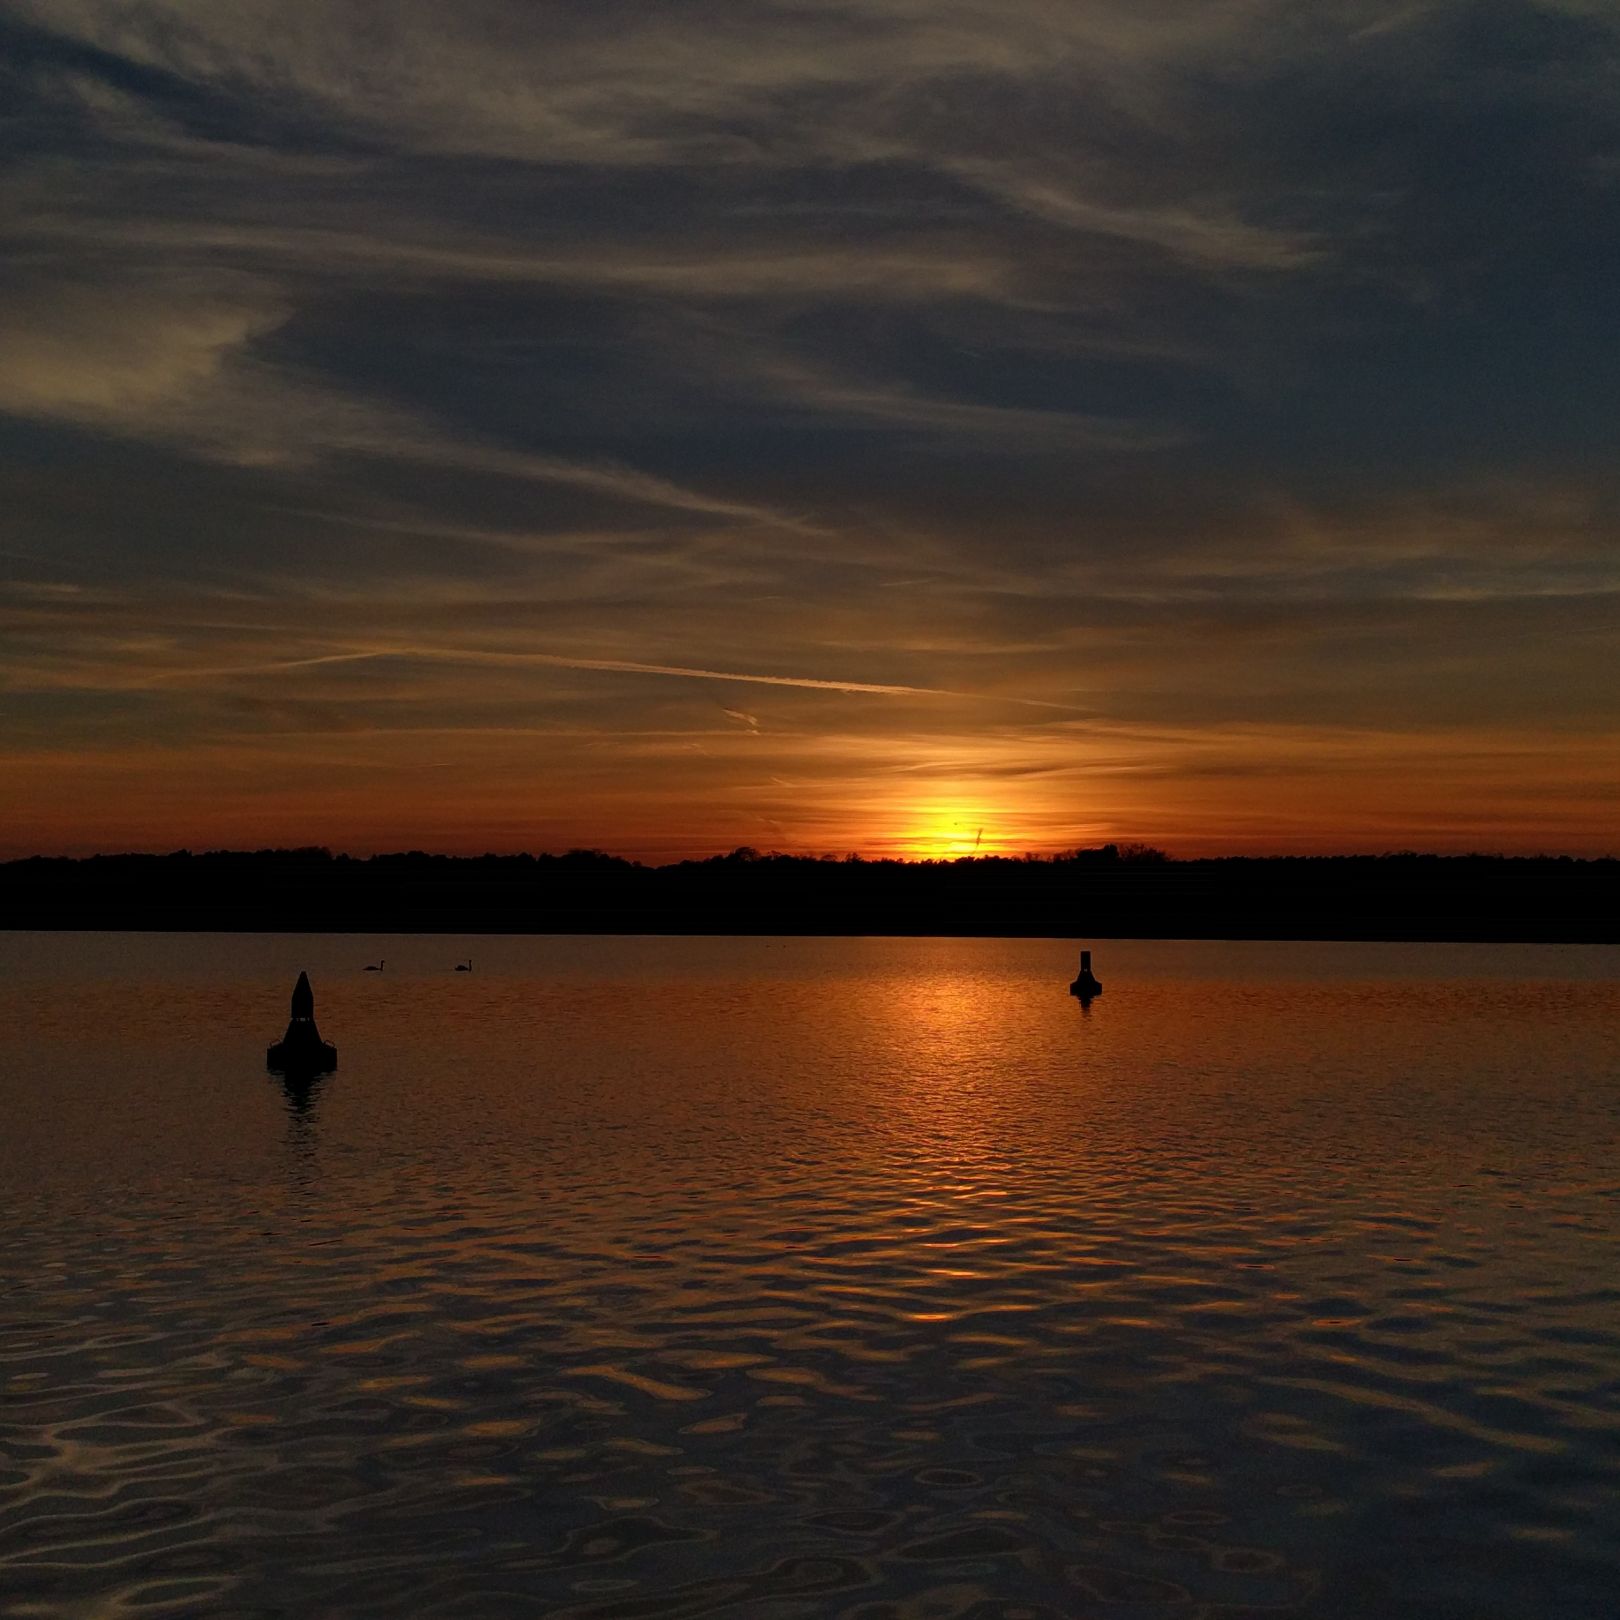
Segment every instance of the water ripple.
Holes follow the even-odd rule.
[[[297,1107],[238,1049],[263,987],[196,963],[164,983],[169,1013],[193,1026],[134,1116],[126,1093],[152,1071],[151,985],[18,980],[0,991],[25,1156],[5,1160],[6,1275],[0,1283],[0,1612],[49,1620],[108,1615],[769,1616],[885,1620],[1072,1620],[1076,1617],[1598,1616],[1620,1584],[1620,1288],[1615,1287],[1620,993],[1601,978],[1521,986],[1511,1007],[1431,972],[1364,985],[1275,967],[1242,987],[1241,1016],[1185,966],[1155,978],[1150,946],[1087,1017],[1052,986],[1041,942],[790,942],[760,977],[743,942],[596,944],[585,967],[530,940],[531,968],[476,984],[340,982],[332,997],[345,1070]]]

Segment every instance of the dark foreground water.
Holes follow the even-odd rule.
[[[1045,941],[298,938],[0,935],[0,1612],[8,1617],[209,1615],[996,1620],[1180,1617],[1594,1617],[1620,1614],[1620,952],[1572,948],[1100,944],[1105,996],[1084,1010],[1065,993],[1073,951]],[[309,968],[339,1073],[303,1093],[263,1071],[298,968]]]

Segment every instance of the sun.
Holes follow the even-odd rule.
[[[954,804],[923,806],[911,814],[909,829],[900,841],[900,852],[910,859],[945,860],[996,852],[999,842],[984,814],[970,805]]]

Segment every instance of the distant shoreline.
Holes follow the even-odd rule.
[[[654,869],[586,850],[565,855],[457,857],[409,854],[358,859],[310,850],[29,859],[0,864],[0,927],[16,931],[269,932],[383,934],[590,934],[1076,938],[1584,944],[1620,942],[1620,860],[1481,856],[1234,857],[1188,861],[1108,846],[1053,859],[972,858],[936,864],[734,854]]]
[[[1390,945],[1435,945],[1567,947],[1571,948],[1620,946],[1620,939],[1473,935],[1387,934],[1283,934],[1113,933],[1056,934],[1000,930],[811,930],[791,927],[775,930],[686,930],[617,928],[525,929],[446,925],[412,929],[349,927],[239,926],[216,922],[205,925],[119,923],[58,926],[0,923],[0,939],[9,935],[68,934],[303,936],[375,940],[443,937],[447,938],[782,939],[1048,940],[1064,944],[1108,945],[1111,941],[1168,944]]]

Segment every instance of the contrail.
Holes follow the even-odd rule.
[[[538,653],[476,653],[449,653],[432,655],[496,663],[534,664],[579,670],[637,674],[877,695],[973,697],[977,694],[927,687],[888,683],[874,683],[800,676],[731,672],[688,666],[655,664],[629,660],[597,659]]]
[[[181,680],[270,673],[392,658],[506,666],[543,666],[593,672],[619,673],[882,696],[951,698],[975,701],[1001,702],[1078,713],[1074,706],[1027,698],[896,683],[880,683],[807,676],[753,673],[617,659],[597,659],[558,654],[449,648],[381,647],[229,667],[169,672],[152,678],[153,683]]]
[[[431,649],[424,652],[401,650],[397,656],[425,656],[476,662],[532,664],[589,671],[637,674],[873,695],[940,697],[977,701],[1004,702],[1074,713],[1087,712],[1070,705],[1034,699],[979,692],[892,683],[875,683],[805,676],[750,673],[612,659],[595,659],[543,653],[513,653]]]

